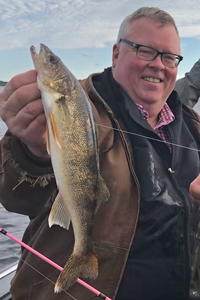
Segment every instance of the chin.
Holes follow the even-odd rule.
[[[161,102],[160,99],[156,98],[147,98],[149,99],[144,99],[142,102],[146,104],[155,104]]]

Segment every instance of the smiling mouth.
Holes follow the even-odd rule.
[[[149,82],[158,83],[162,82],[162,80],[158,78],[148,77],[143,77],[144,80]]]

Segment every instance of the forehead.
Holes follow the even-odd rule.
[[[173,25],[170,24],[164,25],[159,22],[153,20],[145,17],[143,17],[133,21],[129,26],[126,37],[132,41],[138,44],[142,44],[155,48],[160,51],[166,51],[173,52],[179,54],[180,52],[180,40],[178,35]]]

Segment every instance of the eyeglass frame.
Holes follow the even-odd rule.
[[[173,68],[178,67],[179,63],[183,60],[183,57],[180,55],[172,53],[166,52],[161,52],[157,50],[152,47],[147,46],[145,45],[137,44],[133,42],[131,42],[131,41],[124,38],[120,38],[119,40],[119,44],[120,42],[124,42],[129,45],[130,45],[136,49],[136,53],[139,59],[146,61],[153,61],[159,56],[157,55],[161,55],[161,60],[164,65],[170,68]],[[141,46],[144,47],[151,49],[157,52],[156,56],[151,60],[149,60],[143,59],[138,56],[138,51]],[[170,66],[165,65],[163,61],[163,55],[166,54],[175,55],[179,60],[177,65],[175,66],[170,67]]]

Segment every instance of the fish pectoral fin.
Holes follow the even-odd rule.
[[[59,193],[56,198],[52,206],[51,211],[49,215],[48,222],[50,227],[54,225],[58,225],[68,230],[69,228],[70,223],[71,219],[67,208],[60,193]]]
[[[96,195],[97,203],[96,209],[95,211],[95,215],[97,211],[101,204],[105,202],[109,199],[110,195],[110,193],[106,184],[104,180],[101,176],[99,176],[98,187],[98,191]]]
[[[61,144],[59,140],[59,137],[57,132],[56,123],[54,117],[52,113],[50,113],[50,122],[52,133],[59,148],[61,149]]]

